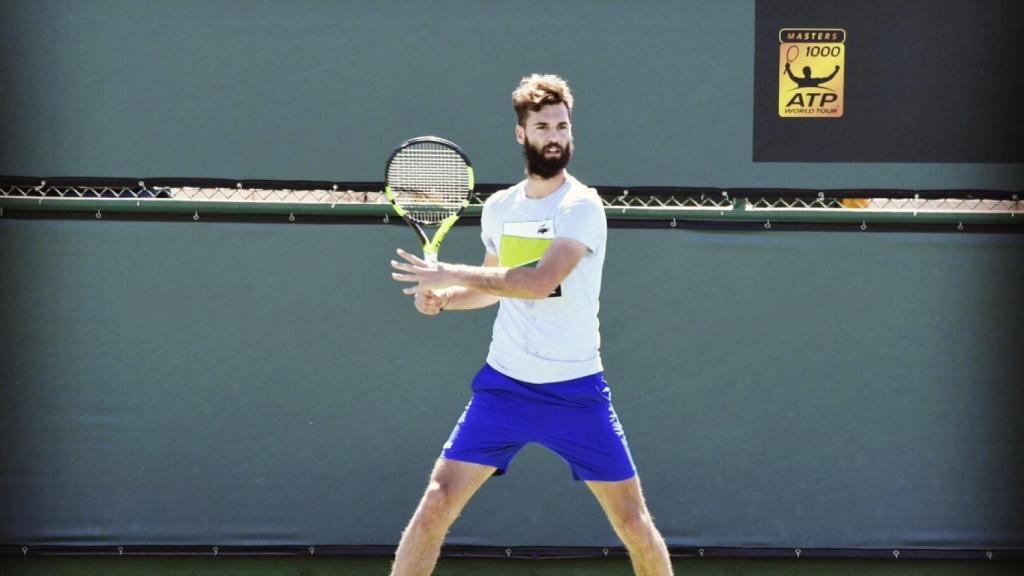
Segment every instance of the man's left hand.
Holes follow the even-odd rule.
[[[402,273],[393,272],[391,277],[397,281],[413,283],[416,285],[403,289],[403,293],[411,295],[433,291],[451,286],[455,284],[449,269],[452,265],[439,262],[435,264],[430,264],[418,257],[398,248],[397,253],[405,262],[391,260],[391,266]]]

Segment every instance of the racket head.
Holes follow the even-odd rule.
[[[454,142],[435,136],[423,136],[403,141],[388,157],[385,174],[385,194],[395,207],[400,216],[421,226],[438,226],[452,218],[457,218],[469,204],[475,185],[473,169],[468,157]]]

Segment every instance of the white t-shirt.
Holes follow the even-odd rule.
[[[599,299],[607,233],[607,225],[602,203],[597,193],[567,174],[567,180],[557,191],[541,199],[529,199],[525,193],[525,181],[492,195],[484,205],[481,221],[481,237],[487,251],[498,256],[500,265],[508,267],[535,266],[555,238],[570,238],[585,245],[588,249],[583,258],[557,289],[546,299],[501,298],[487,360],[492,367],[513,378],[532,383],[550,383],[582,377],[602,371],[598,314]]]

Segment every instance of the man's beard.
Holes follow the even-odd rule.
[[[524,138],[523,147],[527,173],[545,179],[549,179],[557,175],[569,164],[572,154],[572,146],[571,142],[566,144],[566,146],[561,148],[561,154],[556,157],[546,157],[542,150],[538,150],[532,145],[528,139]]]

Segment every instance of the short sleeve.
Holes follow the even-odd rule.
[[[485,202],[481,214],[481,240],[487,252],[493,254],[498,254],[498,248],[494,238],[493,227],[489,213],[489,206]]]
[[[607,226],[605,214],[598,197],[584,197],[573,200],[560,211],[555,222],[555,237],[569,238],[584,244],[591,253],[597,251],[604,243],[607,232]]]

